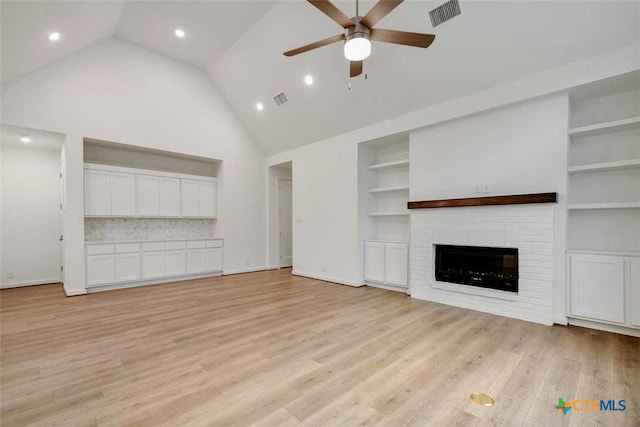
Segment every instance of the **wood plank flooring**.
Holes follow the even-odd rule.
[[[538,426],[583,425],[640,426],[640,339],[574,327],[549,327],[412,299],[402,294],[375,288],[353,288],[290,275],[290,269],[190,281],[66,298],[59,284],[1,291],[1,423],[3,427],[32,425],[91,426],[202,426],[338,426],[377,425],[390,426],[517,425]],[[558,399],[626,399],[625,412],[570,412],[566,416],[553,408]],[[470,392],[489,392],[496,400],[495,407],[481,407],[468,400]]]

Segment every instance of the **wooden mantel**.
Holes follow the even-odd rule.
[[[557,203],[557,192],[549,193],[538,193],[514,195],[464,198],[420,201],[408,201],[408,209],[440,208],[451,207],[485,206],[492,205],[530,204],[535,203]]]

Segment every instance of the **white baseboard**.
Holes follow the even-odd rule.
[[[262,271],[274,269],[272,267],[268,266],[262,266],[260,267],[250,267],[242,269],[238,269],[226,270],[223,273],[223,275],[230,275]],[[275,267],[276,269],[279,267]]]
[[[328,276],[301,272],[299,271],[292,271],[292,275],[300,276],[319,280],[355,287],[360,287],[365,285],[365,282],[358,283],[358,282],[346,280]]]
[[[592,321],[580,319],[573,318],[569,318],[568,321],[569,325],[601,330],[609,332],[632,336],[636,337],[640,337],[640,329],[630,328],[630,327],[614,325]]]
[[[48,284],[53,284],[60,283],[62,279],[58,278],[29,281],[13,283],[6,283],[0,284],[0,289],[7,289],[21,287],[34,286]]]
[[[88,287],[85,293],[90,293],[99,292],[145,286],[164,284],[213,277],[218,277],[222,275],[220,271],[214,273],[196,274],[181,276],[177,276],[166,278],[151,280],[124,283],[103,285]]]
[[[403,293],[408,294],[408,288],[404,287],[386,284],[373,282],[364,282],[367,286],[379,288]]]

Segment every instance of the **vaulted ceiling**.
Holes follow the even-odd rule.
[[[482,90],[568,63],[640,42],[640,2],[596,1],[461,1],[462,15],[433,29],[427,13],[444,1],[407,0],[381,21],[376,27],[436,34],[436,41],[427,49],[375,43],[370,57],[365,62],[365,75],[352,79],[349,91],[348,65],[339,43],[291,58],[284,57],[281,52],[342,32],[340,27],[305,1],[254,1],[164,2],[160,1],[2,2],[2,82],[11,81],[108,37],[117,37],[206,71],[259,144],[269,153],[279,152],[395,117],[417,109]],[[336,5],[349,16],[355,15],[355,1],[335,1]],[[290,101],[278,108],[271,98],[283,90]],[[62,39],[53,45],[45,38],[50,31],[60,31]],[[360,1],[360,10],[363,15],[376,2]],[[173,34],[175,28],[183,28],[187,37],[178,40]],[[309,87],[302,82],[307,73],[316,81]],[[265,105],[263,112],[255,109],[257,101]]]

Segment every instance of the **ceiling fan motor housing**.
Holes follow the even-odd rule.
[[[345,43],[352,39],[359,38],[363,38],[370,39],[370,29],[360,22],[361,17],[357,17],[352,19],[354,22],[354,26],[347,28],[347,32],[345,40]]]

